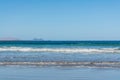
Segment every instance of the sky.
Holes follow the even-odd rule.
[[[46,40],[120,40],[120,0],[0,0],[0,38],[7,38],[9,37],[28,40],[30,39],[37,38],[42,38]]]

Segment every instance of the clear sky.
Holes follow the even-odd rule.
[[[5,37],[13,37],[23,39],[32,39],[36,37],[38,38],[42,38],[46,40],[120,40],[120,0],[0,0],[0,38]]]

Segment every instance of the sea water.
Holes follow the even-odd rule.
[[[3,65],[37,65],[42,66],[40,65],[58,66],[80,66],[97,67],[120,67],[120,41],[0,41],[0,64]]]
[[[120,41],[0,41],[0,80],[48,80],[119,80],[120,78]]]

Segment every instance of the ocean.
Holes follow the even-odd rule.
[[[120,78],[120,41],[0,41],[0,80],[119,80]]]
[[[120,41],[0,41],[0,65],[25,65],[42,66],[71,66],[88,67],[120,67]]]

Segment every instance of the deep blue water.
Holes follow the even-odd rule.
[[[22,45],[37,45],[35,46],[40,45],[66,45],[70,46],[68,45],[75,46],[120,46],[120,41],[0,41],[0,45],[2,46],[3,45],[7,45],[5,46],[10,45],[19,45],[17,46]]]

